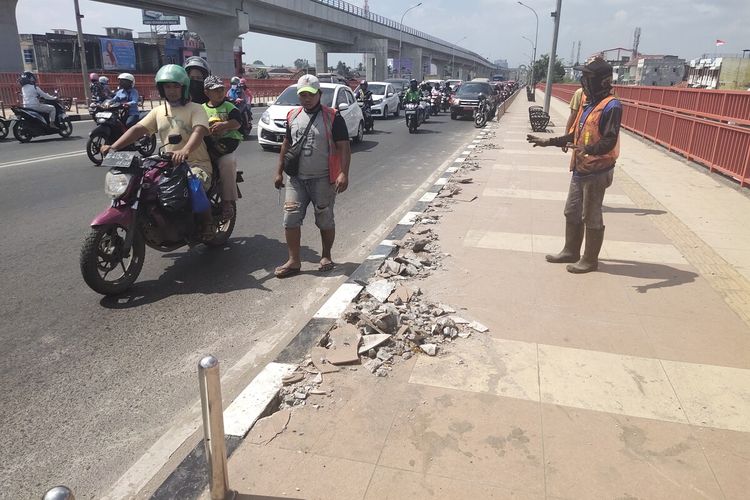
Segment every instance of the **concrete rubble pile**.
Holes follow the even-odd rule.
[[[362,368],[379,377],[386,377],[396,364],[417,355],[438,356],[449,348],[451,343],[476,333],[485,333],[489,329],[475,321],[470,321],[457,314],[455,309],[448,305],[432,303],[425,298],[416,283],[438,268],[446,254],[440,253],[436,235],[429,226],[438,223],[439,215],[425,213],[404,240],[397,242],[398,251],[396,255],[388,258],[369,282],[356,301],[350,305],[334,327],[312,351],[295,372],[285,378],[280,395],[280,409],[309,404],[317,408],[325,401],[324,397],[331,397],[332,389],[321,389],[326,374],[347,370],[355,371]]]

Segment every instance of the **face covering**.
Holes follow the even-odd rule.
[[[201,104],[208,102],[208,99],[204,91],[204,85],[203,81],[195,80],[190,80],[190,91],[191,101]]]

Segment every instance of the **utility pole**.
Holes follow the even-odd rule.
[[[552,83],[558,38],[561,10],[561,4],[562,0],[557,0],[556,11],[550,14],[555,18],[553,39],[551,52],[549,56],[549,62],[545,92],[544,111],[549,113],[552,89]]]
[[[85,48],[82,30],[82,25],[81,20],[84,16],[80,12],[79,4],[78,0],[73,0],[74,4],[76,19],[78,44],[79,48],[79,55],[81,66],[81,70],[83,82],[84,94],[87,101],[91,98],[87,74],[88,72],[86,60]]]

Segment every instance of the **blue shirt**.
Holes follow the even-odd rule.
[[[139,94],[135,88],[131,88],[130,90],[118,89],[112,99],[116,102],[126,102],[130,104],[128,111],[129,116],[139,116],[138,101],[139,103]]]

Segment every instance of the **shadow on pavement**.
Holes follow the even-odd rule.
[[[379,143],[378,141],[366,140],[366,139],[361,142],[357,144],[352,144],[351,148],[352,152],[357,152],[370,151],[374,149]]]
[[[647,293],[650,289],[666,288],[691,283],[700,275],[694,272],[681,270],[664,264],[648,263],[633,261],[606,259],[600,259],[598,271],[614,275],[625,276],[649,280],[660,280],[652,284],[634,286],[637,292],[642,293]]]
[[[172,259],[171,263],[157,279],[136,282],[130,290],[120,296],[103,298],[99,303],[104,307],[112,309],[125,309],[153,303],[177,294],[219,294],[251,288],[270,291],[265,285],[265,281],[276,279],[273,273],[275,267],[282,264],[287,258],[287,248],[285,243],[276,239],[271,239],[261,235],[249,237],[231,238],[227,246],[220,248],[208,248],[202,245],[186,252],[175,252],[163,254],[147,249],[146,260],[157,258]],[[318,253],[303,245],[301,253],[303,261],[319,261]],[[258,279],[251,274],[261,269],[267,270],[267,274]]]
[[[443,133],[441,131],[433,130],[425,128],[420,128],[424,126],[425,126],[425,124],[423,124],[416,130],[416,134],[439,134]],[[430,124],[429,122],[426,124],[428,127]]]
[[[618,213],[633,214],[637,216],[656,215],[660,215],[668,213],[663,210],[648,209],[640,208],[613,207],[603,206],[601,211],[608,213]]]

